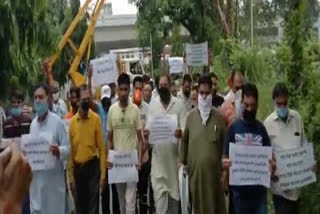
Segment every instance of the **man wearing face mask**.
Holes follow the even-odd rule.
[[[107,121],[107,120],[109,109],[111,105],[111,89],[108,85],[104,85],[101,89],[101,102],[98,103],[97,106],[98,113],[100,117],[102,124],[102,130],[104,137],[105,148],[107,149],[108,140]],[[101,201],[102,207],[102,213],[105,214],[109,214],[110,212],[110,192],[109,187],[108,180],[106,179],[106,182],[105,189],[100,191],[102,191],[102,197]],[[117,214],[118,213],[120,212],[119,207],[118,197],[115,184],[111,184],[112,192],[112,200],[113,204],[112,209],[113,207],[113,213]],[[106,171],[106,178],[107,178],[107,169]]]
[[[177,120],[178,128],[175,133],[176,141],[173,143],[168,140],[160,144],[153,145],[152,155],[151,180],[154,193],[155,205],[157,214],[164,214],[179,213],[179,199],[178,176],[178,155],[179,141],[182,136],[182,131],[181,127],[185,126],[186,109],[181,100],[174,97],[170,94],[170,87],[171,83],[170,76],[166,74],[160,75],[159,84],[159,97],[153,100],[150,105],[149,111],[149,115],[177,115]],[[145,133],[147,137],[150,133],[148,127],[147,126]]]
[[[4,142],[9,141],[7,142],[11,143],[11,138],[20,138],[22,134],[23,135],[25,134],[29,134],[31,122],[32,122],[31,118],[26,114],[22,113],[22,109],[24,98],[23,94],[22,93],[18,91],[14,91],[11,95],[11,106],[9,110],[10,114],[6,120],[5,120],[3,128],[3,138],[6,138],[2,141]],[[27,195],[24,201],[22,212],[23,214],[27,214],[30,213],[29,203],[29,199],[28,195]]]
[[[68,158],[70,149],[69,148],[69,141],[67,133],[63,123],[59,117],[48,110],[48,106],[50,90],[48,86],[44,84],[40,84],[35,88],[34,95],[34,108],[37,115],[35,119],[33,119],[30,129],[30,134],[34,136],[42,135],[47,140],[50,145],[50,151],[56,159],[53,169],[33,171],[33,176],[30,191],[30,209],[31,213],[48,214],[65,214],[65,204],[66,188],[64,172],[64,161]]]
[[[181,99],[185,106],[188,113],[192,108],[192,99],[191,95],[192,79],[190,75],[186,74],[183,78],[183,83],[181,91],[180,90],[177,96],[180,100]]]
[[[267,129],[268,133],[270,137],[273,150],[277,151],[281,151],[299,148],[306,143],[303,122],[299,113],[293,110],[289,109],[288,104],[288,90],[285,83],[278,83],[274,86],[272,97],[275,107],[275,111],[267,117],[264,123]],[[276,176],[275,179],[272,179],[271,188],[273,195],[273,200],[276,214],[293,214],[298,213],[298,209],[299,189],[294,189],[285,191],[281,189],[277,180]]]
[[[84,84],[80,90],[80,104],[78,112],[71,120],[69,131],[71,150],[70,167],[68,168],[70,177],[70,186],[76,193],[75,201],[76,211],[78,214],[97,213],[99,212],[99,197],[100,189],[105,190],[106,178],[106,152],[104,143],[104,139],[100,117],[90,109],[90,97],[88,87]]]
[[[198,106],[190,112],[187,118],[180,150],[180,161],[183,165],[187,165],[190,172],[189,181],[193,204],[194,213],[201,214],[225,214],[226,210],[224,194],[221,185],[219,185],[221,177],[221,167],[222,149],[226,132],[226,127],[223,119],[218,110],[212,107],[212,81],[209,76],[204,75],[199,78],[198,89],[199,93],[198,98]]]
[[[214,73],[212,72],[211,71],[210,76],[212,80],[213,85],[212,96],[212,103],[213,107],[217,108],[219,109],[224,102],[224,98],[218,94],[219,86],[218,80],[218,76]]]
[[[244,77],[242,72],[235,70],[233,70],[231,74],[231,89],[229,93],[230,94],[226,96],[225,101],[222,105],[220,111],[222,115],[226,121],[227,127],[230,127],[232,123],[241,117],[242,108],[241,103],[242,94],[241,96],[241,89],[244,83]]]
[[[61,119],[65,116],[67,112],[67,108],[65,103],[61,98],[60,100],[59,86],[57,82],[51,88],[53,104],[52,108],[52,112],[58,115]]]
[[[223,167],[222,184],[226,191],[228,190],[228,175],[229,169],[232,163],[228,157],[229,155],[229,147],[230,143],[240,144],[246,146],[271,146],[270,140],[266,129],[262,123],[256,119],[256,115],[258,107],[258,91],[255,85],[250,83],[248,83],[243,86],[242,93],[242,101],[243,109],[242,118],[233,123],[229,129],[226,136],[223,151]],[[252,185],[250,186],[230,186],[232,201],[232,206],[235,214],[267,214],[267,191],[265,187],[260,185]],[[270,159],[270,167],[272,170],[272,174],[274,171],[274,162]]]

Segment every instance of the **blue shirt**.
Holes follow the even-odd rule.
[[[105,110],[102,105],[101,102],[98,102],[97,104],[97,108],[98,114],[100,117],[102,124],[102,133],[103,131],[105,145],[107,145],[108,141],[108,136],[107,125],[107,121],[108,111]]]
[[[233,143],[251,146],[271,146],[270,140],[267,132],[265,127],[260,121],[256,121],[249,123],[242,119],[240,119],[233,123],[229,129],[225,141],[223,151],[223,155],[229,155],[229,143]],[[238,195],[243,199],[256,199],[260,197],[264,194],[266,194],[266,188],[262,186],[258,185],[254,186],[231,186],[231,191]]]

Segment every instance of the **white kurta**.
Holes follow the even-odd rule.
[[[178,155],[179,145],[177,140],[176,144],[171,143],[169,142],[164,144],[158,145],[153,145],[152,161],[151,174],[152,185],[155,193],[155,200],[163,194],[168,193],[170,197],[176,200],[179,200],[178,173]],[[169,114],[173,115],[177,115],[178,121],[178,128],[184,129],[185,125],[186,115],[186,110],[184,106],[180,100],[172,96],[171,95],[171,100],[169,105],[167,109],[164,109],[163,105],[160,101],[159,97],[151,102],[149,106],[149,115]]]
[[[70,150],[68,136],[66,130],[62,121],[58,116],[50,112],[49,112],[45,120],[41,123],[38,122],[38,116],[32,122],[30,130],[30,134],[35,135],[39,135],[39,133],[47,133],[52,135],[52,144],[58,144],[60,151],[60,159],[57,159],[56,163],[54,168],[49,170],[33,171],[33,177],[32,182],[30,188],[30,208],[31,214],[64,214],[65,210],[65,205],[66,187],[64,175],[64,168],[63,161],[68,159],[69,154]]]

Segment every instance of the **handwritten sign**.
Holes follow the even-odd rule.
[[[169,61],[170,71],[171,74],[182,73],[183,73],[184,68],[184,64],[183,59],[182,57],[170,57],[168,61]]]
[[[153,144],[160,144],[177,143],[177,139],[175,137],[175,131],[177,130],[178,124],[177,119],[177,115],[171,115],[167,114],[169,115],[150,115],[148,116],[147,127],[150,131],[150,143]]]
[[[97,87],[102,85],[107,84],[114,82],[116,82],[118,74],[118,72],[116,62],[116,55],[112,54],[107,54],[100,58],[94,59],[89,62],[92,66],[93,72],[92,79],[92,83],[93,87]]]
[[[277,165],[277,175],[279,179],[279,185],[282,190],[288,190],[297,188],[305,186],[311,183],[316,182],[316,176],[312,169],[315,162],[314,157],[313,147],[311,143],[307,143],[305,146],[295,149],[283,151],[276,151],[275,154]]]
[[[187,65],[190,66],[207,66],[208,64],[208,42],[203,42],[205,43],[195,44],[186,44],[186,49]]]
[[[230,142],[230,149],[229,153],[232,164],[230,168],[230,185],[262,185],[269,188],[270,186],[270,176],[271,174],[269,168],[269,162],[272,158],[272,148],[270,147],[254,146],[250,146],[238,145]]]
[[[130,153],[120,152],[119,152],[111,150],[109,152],[109,160],[113,165],[112,169],[108,169],[108,178],[109,184],[118,183],[138,182],[138,172],[136,166],[138,159],[137,152],[135,151]]]
[[[46,170],[54,168],[57,159],[52,154],[49,150],[50,145],[48,140],[44,136],[26,135],[22,135],[21,140],[21,149],[25,154],[28,161],[33,171],[40,170]]]

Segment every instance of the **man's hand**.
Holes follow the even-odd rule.
[[[270,171],[272,176],[274,176],[277,168],[276,165],[275,159],[271,159],[270,161],[269,159],[269,171]]]
[[[102,194],[104,190],[105,190],[106,180],[107,179],[102,179],[104,180],[100,180],[100,188]]]
[[[106,165],[107,169],[112,169],[113,165],[113,163],[106,161]]]
[[[222,166],[223,170],[229,170],[230,166],[231,168],[232,162],[231,164],[231,159],[227,158],[223,158],[222,161]]]
[[[141,162],[140,162],[136,164],[136,167],[138,171],[140,171],[142,167],[142,166]]]
[[[178,140],[179,139],[182,137],[182,131],[183,130],[179,129],[175,131],[175,136]]]
[[[3,204],[9,199],[12,206],[21,205],[27,191],[28,191],[32,178],[32,173],[31,168],[27,160],[19,150],[16,144],[13,144],[8,147],[2,152],[0,154],[0,181],[1,185],[0,194],[0,203]]]
[[[150,133],[151,132],[147,129],[146,128],[143,132],[144,139],[147,141],[148,141]]]
[[[60,150],[58,146],[56,145],[51,145],[50,148],[50,150],[54,156],[56,156],[59,160],[60,156]]]

